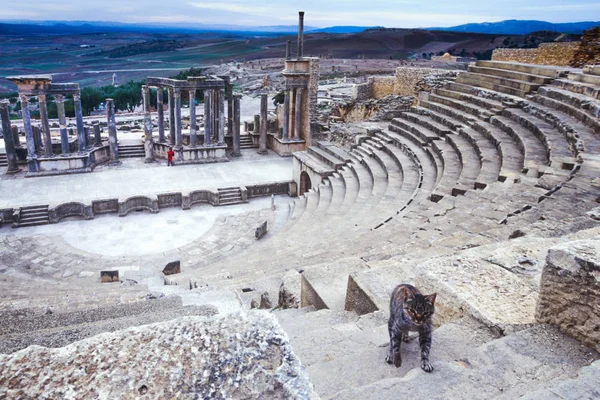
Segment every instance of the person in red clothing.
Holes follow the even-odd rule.
[[[173,159],[174,153],[172,147],[169,147],[169,149],[167,153],[168,166],[174,166]]]

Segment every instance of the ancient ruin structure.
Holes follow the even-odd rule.
[[[109,156],[108,146],[94,146],[84,127],[79,85],[75,83],[52,83],[52,77],[48,75],[33,75],[8,77],[6,78],[17,85],[22,109],[23,122],[26,138],[28,171],[27,176],[35,176],[82,172],[89,172],[97,165],[107,160]],[[46,99],[48,95],[54,96],[58,111],[60,138],[60,147],[54,148],[48,118]],[[64,102],[64,95],[73,95],[77,133],[77,139],[74,143],[70,140],[67,129]],[[32,125],[28,104],[30,96],[37,97],[39,104],[41,123],[41,128]]]
[[[175,160],[179,163],[195,163],[227,161],[227,145],[225,141],[225,100],[229,102],[229,109],[233,110],[232,103],[231,86],[226,77],[203,77],[190,77],[186,80],[177,80],[165,78],[148,77],[143,92],[147,92],[148,88],[157,88],[158,120],[159,141],[156,143],[152,142],[152,135],[148,124],[145,142],[146,160],[150,161],[156,156],[165,158],[169,147],[173,147],[176,156]],[[198,90],[204,90],[205,113],[204,134],[198,138],[197,119],[195,113],[195,95]],[[189,96],[190,106],[190,126],[189,135],[184,142],[181,112],[181,96],[185,93]],[[164,130],[163,101],[163,89],[167,89],[169,114],[169,128],[168,143]],[[149,100],[144,100],[145,110],[149,115]],[[150,96],[146,93],[143,98],[146,99]]]
[[[292,152],[305,150],[319,136],[316,111],[320,60],[316,57],[305,57],[303,33],[304,21],[304,12],[299,12],[298,36],[296,57],[291,56],[290,45],[286,44],[285,68],[282,73],[285,78],[285,87],[283,119],[280,123],[280,132],[270,138],[269,147],[281,155],[291,155]]]

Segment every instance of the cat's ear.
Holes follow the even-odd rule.
[[[437,294],[438,293],[433,293],[433,294],[426,296],[425,295],[425,300],[431,304],[433,306],[435,302]]]
[[[413,301],[415,297],[413,292],[408,290],[406,290],[405,293],[405,301],[407,302],[411,302]]]

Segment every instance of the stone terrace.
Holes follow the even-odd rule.
[[[320,398],[352,399],[363,398],[500,399],[597,398],[600,354],[552,327],[535,323],[536,307],[540,290],[540,278],[547,250],[566,240],[600,240],[599,204],[600,198],[600,74],[597,69],[574,70],[490,61],[477,63],[446,87],[421,96],[418,105],[389,123],[362,123],[367,133],[350,149],[341,149],[323,141],[294,156],[323,179],[295,201],[286,221],[268,237],[233,254],[204,260],[203,255],[184,255],[182,273],[170,276],[163,282],[143,281],[150,289],[180,296],[182,304],[169,297],[153,300],[159,309],[144,309],[150,320],[165,319],[164,314],[200,313],[185,307],[221,304],[220,313],[247,307],[264,292],[276,299],[281,282],[297,297],[302,308],[273,311],[289,337],[295,354],[302,361]],[[140,285],[128,287],[88,282],[71,287],[68,282],[41,276],[61,288],[60,298],[54,293],[20,290],[21,302],[2,301],[12,319],[0,337],[6,349],[19,332],[28,332],[15,348],[32,343],[54,343],[59,346],[104,330],[111,317],[97,314],[88,324],[78,312],[95,307],[99,299],[115,308],[114,320],[120,328],[140,324],[129,316],[136,307],[150,307],[140,300],[149,291]],[[413,283],[425,293],[438,292],[432,353],[434,372],[429,376],[419,369],[418,343],[414,339],[403,345],[404,364],[399,370],[384,362],[387,343],[387,305],[392,287],[403,282]],[[15,239],[5,241],[4,248],[23,249],[43,247],[50,253],[56,244],[45,238]],[[27,251],[13,251],[12,262],[23,267],[10,278],[27,277]],[[39,317],[48,303],[57,305],[53,313]],[[95,265],[106,263],[87,256],[80,261]],[[118,267],[132,277],[133,264]],[[36,326],[37,316],[50,324]]]

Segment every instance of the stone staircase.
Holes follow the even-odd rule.
[[[145,152],[143,144],[131,144],[127,145],[118,145],[119,155],[120,158],[141,158],[145,157]]]
[[[258,146],[253,143],[252,136],[250,135],[240,135],[240,148],[243,149],[247,149],[258,148]]]
[[[8,165],[7,157],[5,153],[1,153],[0,156],[0,167],[7,167]]]
[[[49,205],[38,205],[36,206],[29,206],[21,207],[20,212],[20,222],[14,222],[12,228],[25,227],[49,224]]]
[[[238,187],[232,187],[228,188],[218,188],[219,201],[218,205],[223,206],[236,204],[247,203],[248,201],[242,199],[241,189]]]

